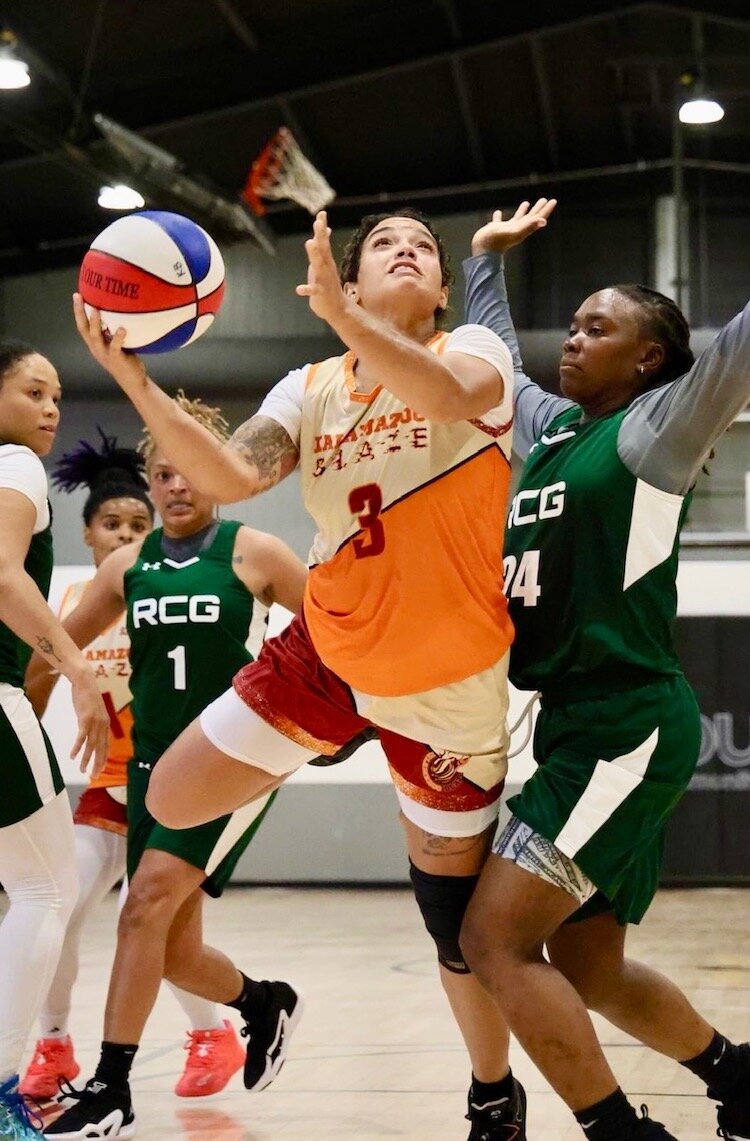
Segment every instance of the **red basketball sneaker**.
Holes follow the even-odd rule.
[[[33,1056],[20,1084],[20,1092],[37,1100],[51,1099],[59,1094],[59,1081],[63,1079],[71,1081],[80,1073],[80,1067],[75,1059],[72,1039],[68,1035],[63,1038],[42,1038],[37,1040]]]
[[[231,1078],[244,1064],[245,1052],[232,1025],[228,1020],[224,1020],[223,1028],[189,1031],[186,1045],[187,1055],[184,1071],[175,1088],[176,1095],[183,1097],[203,1097],[223,1090]]]

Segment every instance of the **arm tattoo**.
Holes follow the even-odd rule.
[[[292,471],[296,465],[299,457],[297,448],[285,429],[273,419],[263,416],[255,416],[239,427],[231,437],[230,447],[241,455],[246,462],[257,469],[262,490],[273,486]]]
[[[61,663],[62,659],[58,655],[55,650],[52,642],[47,638],[43,636],[37,636],[36,641],[39,652],[50,656],[57,662]]]

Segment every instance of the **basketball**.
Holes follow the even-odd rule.
[[[189,218],[170,212],[145,210],[119,218],[97,236],[82,261],[78,287],[88,313],[92,307],[100,310],[104,327],[113,335],[120,326],[127,330],[123,348],[148,353],[168,352],[193,342],[209,329],[222,302],[224,291],[224,264],[220,251],[210,235]]]

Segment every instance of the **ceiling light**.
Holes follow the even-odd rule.
[[[28,86],[31,81],[27,63],[17,57],[15,53],[16,37],[11,33],[3,31],[0,35],[0,89],[10,90],[22,88]]]
[[[130,210],[144,208],[145,200],[139,192],[124,184],[117,184],[112,186],[104,186],[100,188],[98,203],[103,208],[114,210]]]
[[[708,124],[720,121],[724,116],[724,108],[714,99],[703,97],[695,97],[687,100],[680,106],[678,114],[680,122],[693,125]]]

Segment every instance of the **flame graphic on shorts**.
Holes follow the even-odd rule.
[[[434,790],[439,791],[451,784],[469,759],[468,755],[462,755],[447,751],[428,751],[424,758],[422,767],[425,784]]]

